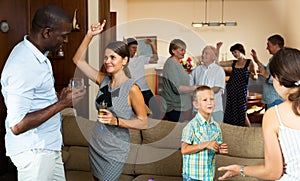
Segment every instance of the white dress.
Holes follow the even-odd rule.
[[[283,176],[278,180],[283,181],[300,181],[300,130],[297,130],[284,126],[280,117],[277,105],[276,104],[275,108],[278,120],[280,125],[279,130],[279,135],[278,137],[282,151],[284,160],[284,172]]]

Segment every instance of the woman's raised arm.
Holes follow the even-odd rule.
[[[87,63],[86,58],[86,52],[89,45],[91,41],[94,36],[100,34],[103,30],[104,25],[105,27],[106,21],[105,19],[102,24],[98,23],[96,24],[92,24],[90,28],[82,41],[73,58],[73,61],[76,65],[87,77],[93,81],[98,84],[100,84],[100,83],[105,75],[107,75],[104,73],[99,71]]]

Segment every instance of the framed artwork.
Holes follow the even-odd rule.
[[[148,44],[144,42],[148,39],[149,39],[154,42],[156,47],[157,47],[157,36],[139,36],[135,37],[138,43],[138,48],[137,55],[139,56],[143,55],[144,56],[152,56],[153,53],[152,50],[151,46]]]

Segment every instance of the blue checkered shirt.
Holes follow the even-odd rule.
[[[215,171],[215,152],[209,149],[205,149],[201,151],[191,154],[187,154],[183,155],[183,173],[189,177],[194,179],[206,181],[212,181],[214,177]],[[219,124],[214,121],[212,117],[209,124],[198,112],[194,118],[187,124],[183,130],[182,137],[181,141],[190,144],[199,144],[207,141],[214,140],[221,144],[222,143],[221,130]]]

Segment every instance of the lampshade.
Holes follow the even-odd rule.
[[[220,26],[222,24],[219,22],[208,22],[208,26]]]
[[[222,21],[220,22],[208,22],[207,19],[207,0],[205,0],[205,22],[200,23],[198,22],[192,22],[192,26],[196,28],[198,28],[206,26],[237,26],[237,22],[226,22],[223,20],[224,14],[224,0],[222,0]]]

